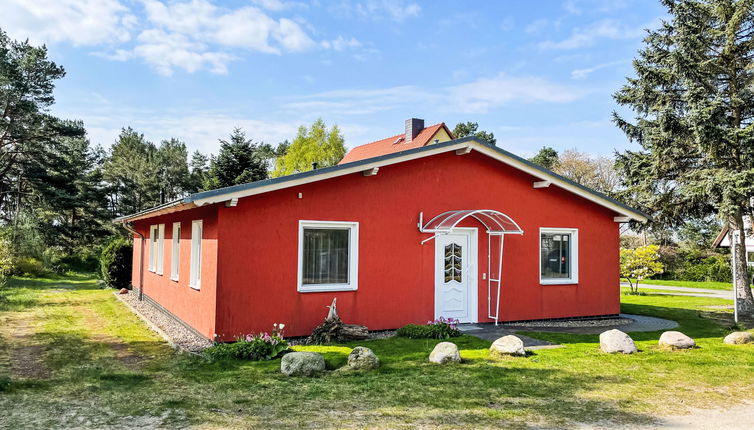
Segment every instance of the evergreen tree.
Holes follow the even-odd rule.
[[[28,176],[26,170],[36,157],[46,153],[54,141],[68,137],[82,137],[84,133],[83,125],[76,121],[63,121],[49,114],[48,109],[54,102],[53,90],[55,81],[65,75],[64,69],[47,58],[47,48],[31,46],[28,41],[22,42],[12,40],[0,29],[0,104],[2,111],[0,118],[0,210],[6,222],[11,222],[15,225],[19,215],[24,207],[24,198],[30,195],[28,188]]]
[[[554,149],[550,147],[542,147],[535,156],[534,156],[528,160],[548,169],[553,170],[556,166],[558,164],[559,156],[558,152]]]
[[[170,201],[183,196],[190,192],[192,187],[188,161],[188,152],[185,144],[177,139],[172,138],[167,140],[162,141],[157,151],[159,170],[159,176],[160,188],[166,201]]]
[[[669,16],[657,30],[649,31],[634,66],[636,77],[629,78],[627,84],[614,95],[617,102],[632,109],[637,115],[633,122],[615,114],[615,122],[631,140],[641,144],[642,150],[624,152],[617,158],[628,188],[626,194],[645,210],[650,212],[659,225],[679,226],[687,219],[699,219],[714,214],[734,232],[740,233],[733,264],[737,280],[735,287],[740,312],[754,316],[754,301],[747,277],[744,218],[754,215],[751,202],[754,197],[754,77],[754,9],[752,1],[716,0],[662,0]]]
[[[478,130],[478,123],[474,122],[466,122],[464,123],[459,123],[454,127],[453,132],[453,137],[457,139],[460,138],[470,136],[475,136],[482,140],[496,146],[496,140],[493,133],[481,130]]]
[[[336,165],[344,156],[346,152],[343,138],[337,125],[333,125],[329,130],[322,119],[317,119],[310,127],[300,126],[296,137],[287,149],[286,154],[276,159],[276,168],[271,176],[275,177],[312,170],[314,162],[320,168]]]
[[[209,169],[204,179],[204,189],[209,190],[267,179],[268,175],[266,164],[260,153],[258,145],[246,137],[245,133],[239,128],[235,128],[228,140],[220,140],[221,146],[218,155],[210,160]]]
[[[143,135],[129,127],[123,129],[115,143],[112,147],[108,158],[105,162],[103,168],[103,177],[110,184],[111,202],[114,215],[124,215],[137,212],[159,204],[160,200],[160,170],[158,150],[154,144],[146,140]]]
[[[194,193],[203,189],[203,185],[207,171],[208,171],[209,158],[198,151],[195,151],[192,155],[189,167],[190,169],[189,182],[187,190],[190,193]]]
[[[87,139],[79,138],[66,138],[56,142],[44,152],[39,154],[27,167],[27,174],[31,199],[28,210],[34,214],[38,231],[46,245],[61,247],[68,255],[77,249],[89,247],[109,232],[110,214],[107,210],[106,193],[100,168],[102,160],[101,153],[91,148]]]

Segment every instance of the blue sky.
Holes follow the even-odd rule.
[[[665,12],[655,0],[477,1],[420,1],[383,0],[291,2],[283,0],[190,1],[72,0],[0,0],[0,27],[14,37],[47,44],[52,58],[66,68],[67,76],[57,84],[55,114],[84,121],[92,141],[109,147],[123,126],[132,126],[154,141],[177,136],[192,149],[216,153],[218,141],[238,125],[256,140],[274,143],[294,136],[297,127],[319,118],[341,127],[348,147],[400,133],[406,118],[423,117],[428,123],[474,121],[495,134],[499,146],[527,157],[545,145],[561,150],[572,148],[595,154],[609,154],[632,146],[610,121],[611,112],[617,108],[611,96],[632,74],[631,61],[640,47],[645,28],[656,28]]]

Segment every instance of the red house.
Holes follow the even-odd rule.
[[[337,296],[339,313],[346,322],[365,325],[372,330],[396,328],[408,323],[422,323],[439,316],[457,318],[464,322],[488,322],[613,315],[619,313],[619,224],[630,220],[647,221],[647,216],[606,196],[582,186],[504,150],[471,137],[454,140],[443,123],[426,133],[422,120],[409,120],[404,134],[353,149],[340,165],[196,194],[116,220],[134,232],[133,285],[141,288],[144,295],[204,336],[232,340],[236,335],[270,330],[273,323],[286,323],[286,335],[307,336],[326,314],[326,307]]]

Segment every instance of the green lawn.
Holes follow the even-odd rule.
[[[359,343],[373,349],[383,361],[383,368],[369,373],[332,373],[313,379],[289,378],[279,373],[279,360],[268,362],[208,362],[199,358],[174,353],[113,296],[86,277],[41,280],[16,279],[0,295],[0,411],[0,428],[54,427],[154,427],[199,426],[203,428],[356,427],[404,428],[417,427],[521,428],[530,425],[562,427],[610,419],[627,425],[648,422],[657,414],[681,411],[686,407],[710,407],[754,398],[754,346],[727,346],[720,341],[728,331],[730,314],[711,312],[709,307],[730,304],[729,300],[663,296],[622,296],[624,312],[671,318],[681,322],[680,330],[697,339],[700,349],[669,353],[656,348],[657,333],[633,333],[641,352],[631,356],[604,355],[598,351],[597,335],[527,333],[535,337],[562,343],[566,348],[541,350],[527,357],[492,362],[487,351],[490,343],[467,335],[453,340],[459,345],[464,364],[447,366],[432,365],[425,360],[437,341],[390,338]],[[343,364],[353,344],[298,348],[323,352],[331,369]]]
[[[721,290],[732,290],[732,284],[723,282],[705,282],[687,281],[665,280],[648,279],[641,282],[641,284],[656,285],[661,285],[683,287],[699,288]]]

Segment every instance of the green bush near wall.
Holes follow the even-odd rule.
[[[126,288],[130,286],[132,267],[132,241],[121,238],[114,239],[105,246],[100,257],[100,275],[105,284],[109,287],[114,288]]]

